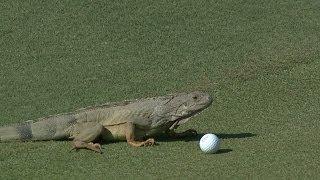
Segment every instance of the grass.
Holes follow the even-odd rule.
[[[98,1],[55,0],[51,1],[1,1],[0,9],[0,125],[7,124],[73,110],[93,104],[152,96],[156,96],[174,92],[201,90],[207,91],[215,97],[215,102],[210,108],[180,129],[196,128],[200,133],[214,132],[223,140],[220,154],[207,155],[200,152],[198,145],[198,138],[187,141],[160,141],[159,146],[147,148],[131,148],[124,142],[104,145],[103,155],[87,151],[69,152],[70,143],[62,141],[54,142],[0,143],[0,179],[42,178],[64,179],[107,178],[153,178],[157,179],[174,178],[259,179],[316,179],[319,175],[319,141],[320,63],[319,2],[314,0],[268,1],[257,0],[197,1]]]

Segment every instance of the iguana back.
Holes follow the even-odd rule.
[[[145,126],[151,123],[144,119],[139,115],[151,115],[155,107],[166,102],[169,97],[159,97],[157,98],[150,98],[120,102],[108,103],[101,105],[84,108],[72,112],[61,114],[53,115],[35,120],[31,120],[21,123],[14,124],[2,127],[0,127],[0,141],[25,140],[57,140],[69,138],[73,127],[76,123],[91,122],[99,122],[106,126],[121,124],[134,121],[138,125]]]

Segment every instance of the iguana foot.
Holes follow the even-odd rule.
[[[149,146],[155,145],[155,140],[152,138],[150,138],[145,141],[138,141],[136,140],[134,132],[135,132],[135,125],[132,123],[127,123],[126,135],[126,139],[128,144],[134,147]]]
[[[196,130],[194,129],[189,129],[183,132],[182,133],[183,136],[197,136],[198,134]]]
[[[145,141],[144,142],[144,146],[151,146],[155,145],[155,140],[152,138],[150,138]]]
[[[152,138],[150,138],[145,141],[141,141],[127,140],[128,144],[129,144],[134,147],[150,146],[156,145],[155,144],[155,140]]]
[[[80,141],[73,141],[73,146],[72,150],[75,149],[75,150],[82,149],[87,149],[92,150],[99,153],[102,153],[102,149],[100,144],[98,143],[94,143],[90,142],[88,143]]]
[[[183,132],[179,133],[174,132],[173,130],[169,132],[168,133],[169,136],[173,138],[181,138],[185,137],[196,136],[198,135],[197,131],[193,129],[190,129]]]
[[[89,142],[91,143],[87,143],[94,148],[94,151],[99,150],[96,152],[102,153],[102,148],[100,144],[99,143],[95,143]]]

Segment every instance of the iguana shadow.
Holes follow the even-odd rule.
[[[199,133],[196,135],[192,136],[188,136],[177,138],[173,138],[169,136],[165,135],[155,137],[156,142],[166,142],[183,141],[187,142],[194,141],[200,141],[201,137],[205,135],[207,133]],[[257,136],[257,134],[249,133],[214,133],[221,139],[236,139],[249,138]],[[232,149],[220,149],[214,154],[224,154],[233,151]],[[116,142],[108,142],[108,144],[113,143],[119,143],[115,141]],[[102,142],[102,144],[107,144],[106,142]],[[158,143],[155,145],[159,145]]]
[[[175,138],[165,135],[158,136],[154,137],[157,142],[166,142],[183,141],[187,142],[192,141],[200,141],[201,137],[207,133],[198,133],[197,135],[191,136],[187,136],[183,137]],[[253,137],[258,135],[251,133],[235,133],[231,134],[223,133],[214,133],[221,139],[233,139],[248,138]],[[104,142],[101,138],[97,141],[103,144],[118,143],[118,141]]]
[[[161,136],[156,138],[157,141],[161,142],[180,141],[187,141],[185,142],[194,141],[200,141],[201,137],[207,133],[200,133],[194,136],[188,136],[180,138],[173,138],[166,136]],[[249,133],[235,133],[231,134],[223,133],[214,133],[221,139],[236,139],[249,138],[253,137],[258,135],[257,134]],[[231,149],[220,149],[214,154],[223,154],[228,153],[234,150]]]
[[[207,133],[198,133],[197,135],[193,136],[189,136],[178,138],[174,138],[167,136],[160,136],[155,139],[158,141],[163,142],[180,141],[187,141],[185,142],[192,141],[200,141],[201,137]],[[221,139],[237,139],[248,138],[252,137],[257,136],[257,134],[249,133],[235,133],[231,134],[223,133],[214,133]]]

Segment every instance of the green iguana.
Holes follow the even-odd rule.
[[[135,147],[146,146],[150,146],[155,144],[153,137],[163,134],[171,136],[179,137],[192,134],[196,134],[196,131],[191,129],[181,133],[175,133],[173,130],[190,119],[189,118],[211,105],[212,99],[208,94],[201,92],[194,92],[190,93],[183,93],[151,98],[142,99],[129,101],[125,101],[120,103],[112,103],[81,109],[74,112],[50,116],[33,121],[27,121],[23,123],[6,126],[0,128],[0,138],[1,142],[17,140],[25,141],[30,140],[34,141],[39,140],[49,140],[72,139],[73,149],[79,149],[83,148],[92,150],[101,153],[101,145],[93,142],[99,138],[107,142],[114,141],[126,140],[128,144]]]

